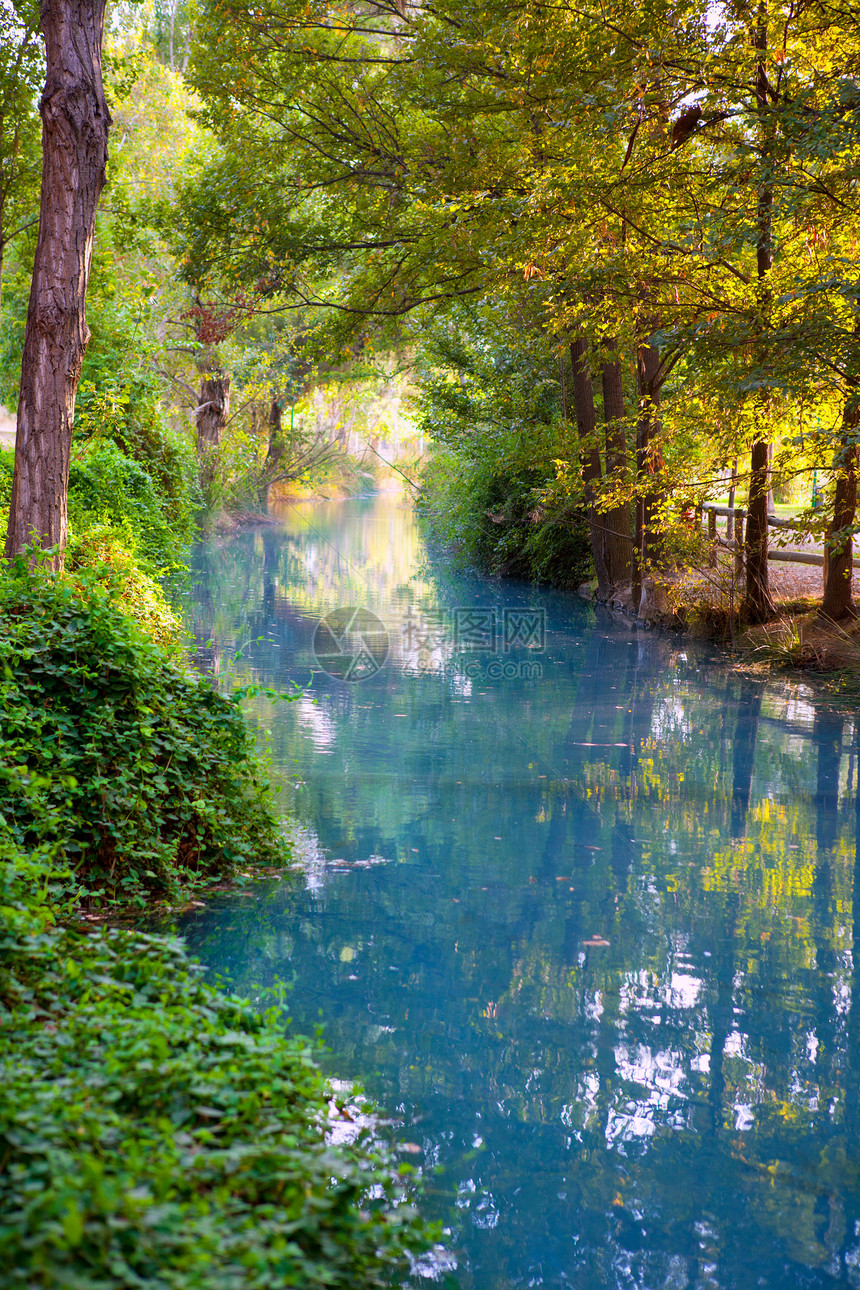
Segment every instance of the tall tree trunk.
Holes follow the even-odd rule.
[[[627,449],[624,422],[624,400],[621,362],[616,358],[613,362],[605,362],[602,369],[602,380],[606,442],[606,476],[617,485],[624,484],[627,471]],[[631,533],[629,504],[623,503],[606,511],[604,518],[606,534],[605,548],[607,571],[610,583],[626,582],[630,579],[631,557]],[[613,338],[605,342],[607,350],[617,352],[617,343]]]
[[[269,503],[269,492],[273,479],[277,474],[282,460],[286,451],[282,425],[282,403],[277,399],[272,399],[270,406],[268,419],[269,437],[267,452],[263,468],[263,474],[260,490],[260,502],[267,510]]]
[[[769,402],[765,391],[756,396],[755,426],[751,452],[751,466],[745,543],[746,587],[741,613],[748,622],[764,622],[776,612],[769,588],[767,515],[769,484]],[[759,0],[757,24],[753,34],[753,45],[758,53],[755,88],[759,140],[762,150],[762,177],[758,192],[757,213],[757,273],[759,333],[766,337],[770,321],[772,298],[770,279],[773,257],[772,220],[773,216],[772,127],[769,123],[770,105],[768,95],[767,59],[768,41],[768,0]],[[766,338],[758,350],[759,365],[766,363],[769,345]]]
[[[768,440],[758,433],[752,444],[749,496],[744,546],[746,573],[745,595],[742,607],[742,615],[747,622],[764,622],[776,612],[769,588],[767,505],[768,483]]]
[[[220,374],[202,377],[198,405],[197,420],[198,442],[198,455],[202,458],[212,449],[217,447],[221,444],[229,413],[230,377]]]
[[[856,356],[848,380],[848,393],[843,411],[841,441],[836,450],[834,464],[836,483],[832,520],[827,531],[827,552],[824,593],[820,614],[835,620],[851,616],[856,613],[852,598],[853,545],[852,530],[855,519],[857,502],[857,468],[858,458],[857,431],[860,424],[860,366]],[[860,342],[860,314],[854,328],[855,348]]]
[[[639,399],[639,412],[636,437],[636,469],[637,479],[633,569],[634,603],[638,611],[643,581],[649,568],[659,564],[663,555],[663,543],[659,528],[659,515],[662,499],[656,480],[662,465],[661,455],[655,438],[659,429],[660,365],[659,352],[654,346],[647,344],[639,347],[637,354],[637,372]]]
[[[573,373],[573,387],[581,466],[588,515],[592,552],[599,592],[605,592],[611,584],[605,553],[605,520],[596,507],[598,488],[602,478],[602,467],[596,440],[596,420],[593,388],[588,363],[588,342],[583,336],[571,343],[570,350]]]
[[[25,334],[17,422],[16,453],[6,550],[9,559],[31,543],[59,549],[53,567],[61,569],[68,530],[68,480],[75,397],[89,334],[84,313],[91,262],[96,210],[104,183],[110,120],[103,88],[101,58],[105,0],[41,0],[41,26],[45,38],[47,75],[41,102],[43,157],[39,229]]]

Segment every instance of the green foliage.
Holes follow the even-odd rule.
[[[38,219],[39,189],[41,165],[40,137],[41,131],[37,104],[44,77],[44,56],[39,30],[39,7],[30,0],[14,0],[0,8],[0,269],[10,244],[14,247]]]
[[[195,1287],[370,1287],[384,1285],[406,1265],[406,1250],[426,1247],[426,1234],[404,1198],[395,1164],[364,1139],[349,1147],[331,1148],[325,1137],[328,1090],[306,1040],[285,1037],[275,1011],[260,1016],[249,1004],[206,985],[176,940],[119,932],[40,931],[24,935],[5,918],[0,928],[0,1090],[0,1258],[5,1286],[60,1288],[150,1286],[191,1290]],[[0,876],[0,905],[9,906],[9,871]]]
[[[157,496],[158,508],[169,531],[167,541],[181,547],[192,540],[195,529],[195,515],[200,503],[196,457],[189,437],[181,435],[171,427],[164,414],[158,385],[153,375],[136,373],[125,366],[126,356],[112,353],[111,360],[117,367],[96,368],[80,383],[76,408],[75,443],[82,445],[96,439],[109,441],[145,471]],[[138,519],[142,480],[132,487],[131,474],[114,458],[107,457],[97,471],[125,476],[120,486],[126,493],[131,486],[128,512],[121,515],[122,506],[114,506],[112,514],[118,524]],[[160,554],[159,540],[149,551],[145,531],[142,535],[141,554],[151,562],[158,563]],[[149,508],[148,528],[152,527],[155,513]],[[87,452],[80,457],[90,465]]]
[[[136,622],[147,638],[163,649],[168,657],[184,667],[187,663],[185,627],[169,603],[162,583],[144,571],[135,552],[123,543],[122,536],[109,524],[98,524],[73,538],[67,547],[65,570],[77,580],[82,576],[88,581],[94,580],[114,596],[117,607]]]
[[[14,452],[0,445],[0,511],[7,511],[11,500],[12,482],[14,466]]]
[[[591,575],[590,544],[584,507],[555,492],[555,479],[547,476],[547,469],[498,467],[481,460],[470,460],[449,451],[437,451],[424,474],[417,506],[431,538],[453,549],[463,563],[474,564],[492,574],[534,579],[563,587],[574,587]]]
[[[83,894],[94,904],[109,899],[144,901],[145,892],[173,896],[192,883],[248,863],[271,861],[282,849],[238,699],[224,697],[150,641],[119,604],[129,588],[104,568],[76,573],[77,586],[19,566],[0,583],[0,765],[4,821],[16,845],[26,850],[52,846],[73,867]]]
[[[147,563],[161,569],[169,566],[175,561],[176,539],[164,515],[161,500],[150,476],[138,463],[126,456],[114,442],[106,439],[93,442],[71,462],[69,485],[69,514],[73,531],[84,532],[99,524],[107,524],[126,535],[128,545],[136,550]]]
[[[456,326],[431,330],[419,351],[415,413],[417,423],[435,445],[423,474],[419,508],[433,537],[460,553],[461,558],[492,573],[547,581],[563,587],[575,586],[592,575],[590,545],[577,462],[571,470],[569,458],[576,445],[565,418],[557,359],[544,336],[529,333],[521,317],[513,317],[503,303],[485,307],[461,306],[456,312]]]

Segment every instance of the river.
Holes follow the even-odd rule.
[[[634,629],[572,595],[449,573],[443,560],[426,555],[410,509],[387,497],[287,507],[282,524],[214,541],[196,552],[187,610],[202,667],[302,693],[295,703],[250,702],[272,760],[281,803],[300,821],[301,888],[272,880],[211,901],[183,924],[193,952],[247,993],[286,981],[293,1025],[306,1032],[323,1022],[331,1074],[360,1082],[392,1121],[405,1158],[425,1171],[425,1210],[445,1224],[451,1283],[476,1290],[531,1286],[676,1288],[860,1286],[860,908],[856,795],[858,723],[832,710],[798,680],[737,675],[707,646]]]

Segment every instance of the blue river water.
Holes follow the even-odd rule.
[[[295,703],[249,702],[271,757],[283,808],[297,819],[298,884],[268,881],[211,901],[182,925],[194,953],[249,993],[286,981],[293,1026],[307,1032],[323,1021],[331,1075],[361,1082],[426,1180],[425,1210],[444,1224],[448,1261],[422,1271],[470,1290],[528,1287],[720,1288],[860,1286],[860,868],[857,849],[858,721],[820,701],[800,680],[739,673],[706,646],[633,628],[575,596],[455,574],[423,547],[411,510],[391,498],[286,507],[282,524],[212,541],[197,551],[186,612],[201,667],[284,689],[302,687]]]

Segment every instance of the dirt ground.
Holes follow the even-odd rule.
[[[817,613],[823,593],[823,567],[780,561],[769,561],[770,589],[778,610],[777,617],[764,624],[743,629],[733,643],[737,649],[755,659],[770,656],[775,660],[821,671],[860,670],[860,619],[847,619],[837,624],[822,620]],[[664,590],[670,605],[681,613],[695,631],[709,633],[722,622],[713,611],[736,609],[743,596],[743,579],[734,580],[733,559],[729,553],[721,553],[719,568],[692,571],[671,582]],[[860,600],[860,581],[855,570],[853,577],[854,593]]]
[[[823,593],[823,569],[819,567],[770,561],[769,566],[769,580],[773,596],[777,602],[795,600],[801,598],[813,598],[820,599]]]
[[[743,595],[743,579],[734,581],[731,558],[723,558],[718,569],[693,571],[673,583],[670,596],[673,602],[688,604],[703,601],[728,608],[731,602],[736,604]],[[823,593],[823,568],[817,566],[770,560],[768,568],[771,592],[777,604],[794,602],[800,600],[820,600]],[[859,594],[857,571],[854,572],[854,588]]]

